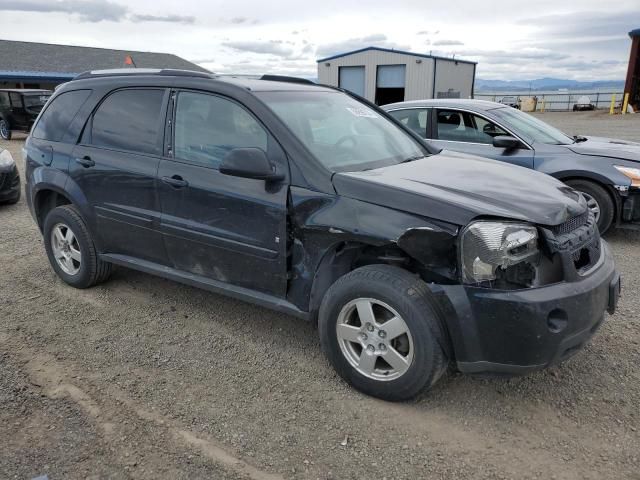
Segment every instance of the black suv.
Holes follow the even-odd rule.
[[[588,341],[604,319],[604,311],[614,312],[621,284],[608,245],[602,240],[582,195],[547,175],[498,162],[453,152],[438,152],[383,111],[344,91],[285,78],[242,79],[190,72],[137,70],[128,74],[108,71],[83,74],[54,92],[26,143],[26,187],[29,207],[44,236],[45,248],[54,271],[68,284],[83,289],[105,280],[115,264],[170,278],[317,322],[322,346],[337,372],[360,390],[387,399],[405,399],[434,384],[450,364],[462,372],[512,374],[527,373],[564,360]]]
[[[21,89],[0,89],[0,138],[6,140],[10,140],[12,136],[12,131],[16,131],[29,132],[37,117],[51,95],[51,91],[47,90]]]

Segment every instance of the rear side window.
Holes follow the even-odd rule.
[[[43,113],[33,131],[33,137],[51,141],[60,141],[67,130],[71,122],[81,107],[90,95],[91,90],[76,90],[63,93],[54,98]]]
[[[429,117],[429,109],[420,109],[416,108],[414,109],[406,109],[387,112],[392,116],[419,135],[424,139],[427,135],[427,128]]]
[[[18,93],[14,92],[10,92],[9,94],[12,106],[17,108],[21,108],[23,106],[22,103],[22,96]]]
[[[165,92],[163,89],[130,89],[117,91],[107,97],[98,108],[93,117],[91,132],[91,145],[148,154],[160,154],[159,133],[163,130],[164,118],[161,114]]]

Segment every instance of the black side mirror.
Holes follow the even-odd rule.
[[[497,148],[503,148],[509,150],[517,149],[522,148],[522,144],[520,140],[511,136],[501,135],[503,136],[497,136],[493,138],[493,146]]]
[[[275,173],[264,151],[258,148],[237,148],[228,152],[223,159],[219,169],[222,174],[246,178],[272,181],[277,180],[281,180],[285,177]]]

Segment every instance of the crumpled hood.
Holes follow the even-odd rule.
[[[640,143],[629,141],[613,139],[602,137],[587,137],[587,141],[565,146],[575,153],[586,155],[612,158],[616,158],[633,161],[640,162]]]
[[[529,169],[466,154],[443,150],[438,154],[420,160],[367,171],[338,173],[333,176],[334,186],[338,194],[344,196],[464,226],[476,217],[487,216],[521,220],[548,226],[557,225],[576,215],[585,212],[586,204],[582,196],[552,177]]]

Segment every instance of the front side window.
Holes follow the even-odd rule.
[[[341,92],[329,91],[289,91],[287,92],[262,92],[256,93],[288,127],[318,161],[331,171],[350,171],[371,169],[396,164],[410,159],[422,157],[429,154],[428,150],[399,127],[372,108]]]
[[[472,143],[492,144],[495,136],[509,135],[506,131],[495,124],[477,115],[463,111],[438,109],[437,114],[437,138],[441,140]]]
[[[0,107],[8,107],[10,106],[9,97],[7,92],[0,92]]]
[[[33,137],[51,141],[60,141],[74,118],[91,93],[91,90],[76,90],[63,93],[55,97],[42,114],[33,131]]]
[[[408,109],[398,110],[387,112],[392,116],[419,135],[423,138],[426,138],[427,134],[427,128],[429,116],[429,109],[423,108],[414,108],[412,109]]]
[[[111,94],[102,102],[93,116],[90,143],[95,146],[127,151],[150,154],[160,154],[159,136],[165,121],[161,114],[165,89],[129,89],[117,91]]]
[[[231,150],[237,148],[259,148],[266,152],[268,136],[265,130],[251,114],[238,104],[219,96],[189,92],[182,92],[178,94],[175,117],[175,129],[174,158],[198,163],[209,167],[218,168],[224,157]]]

